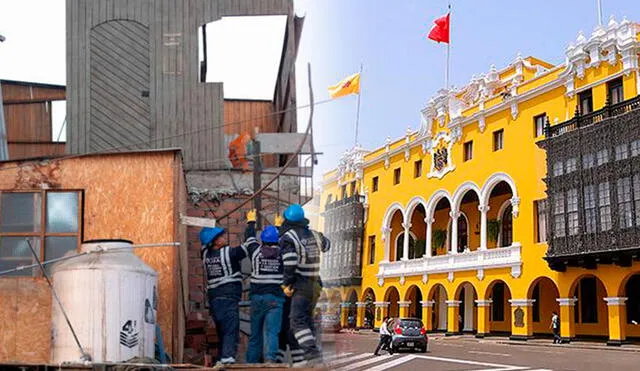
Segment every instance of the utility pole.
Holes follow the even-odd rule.
[[[253,154],[253,175],[254,195],[262,188],[261,176],[262,172],[261,153],[261,146],[260,141],[254,139],[252,140]],[[258,230],[262,229],[261,214],[262,205],[261,202],[261,195],[257,194],[254,198],[254,208],[256,211],[256,229]]]

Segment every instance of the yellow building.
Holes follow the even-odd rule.
[[[547,170],[558,164],[548,164],[544,147],[552,128],[558,136],[572,130],[576,112],[603,126],[608,111],[627,116],[640,109],[638,57],[640,50],[640,25],[624,20],[619,23],[612,18],[606,27],[597,27],[589,38],[581,34],[566,50],[566,63],[555,66],[532,57],[518,57],[504,69],[491,68],[487,74],[473,77],[468,85],[457,91],[440,90],[421,110],[422,124],[418,131],[407,130],[406,135],[369,152],[357,147],[345,154],[338,168],[325,174],[321,204],[326,209],[346,198],[356,203],[362,197],[365,211],[363,242],[357,247],[361,252],[361,284],[327,289],[327,297],[339,297],[343,304],[343,325],[349,312],[356,313],[359,328],[373,315],[375,328],[386,315],[421,317],[428,331],[465,332],[478,334],[505,333],[516,339],[527,339],[537,334],[550,333],[551,315],[556,310],[561,318],[561,336],[567,340],[587,336],[607,338],[610,344],[619,344],[629,337],[640,337],[640,326],[633,325],[631,316],[640,321],[640,265],[637,254],[618,259],[613,251],[582,260],[579,243],[573,256],[553,255],[551,248],[561,237],[587,233],[588,224],[610,222],[620,203],[603,205],[609,198],[609,185],[600,196],[598,219],[585,220],[584,209],[594,210],[586,190],[570,190],[547,203]],[[640,168],[640,135],[630,145],[629,166]],[[566,173],[581,171],[584,159],[576,158],[559,163]],[[629,247],[616,242],[610,249],[630,252],[640,245],[640,231]],[[637,192],[638,218],[632,225],[640,230],[640,174]],[[613,147],[609,164],[598,162],[597,170],[613,164]],[[325,230],[333,223],[325,217]],[[615,182],[610,188],[617,198]],[[324,261],[327,266],[344,264]]]

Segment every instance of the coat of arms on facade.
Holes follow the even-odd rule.
[[[448,151],[446,147],[443,147],[436,149],[433,155],[434,168],[438,171],[442,171],[447,166],[448,162]]]
[[[434,138],[428,141],[426,147],[426,151],[431,154],[432,159],[430,172],[427,174],[427,178],[436,178],[440,179],[449,172],[453,171],[455,167],[452,162],[451,153],[452,148],[456,141],[452,133],[448,133],[443,131],[435,135]]]

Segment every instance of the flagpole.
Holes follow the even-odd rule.
[[[449,39],[447,43],[446,67],[445,74],[445,89],[449,90],[449,78],[450,60],[450,56],[451,34],[451,6],[450,2],[448,6],[449,12],[448,11],[449,17]]]
[[[601,0],[597,0],[598,20],[598,25],[601,26],[602,26],[602,5]]]
[[[360,103],[362,88],[362,77],[363,65],[362,62],[360,66],[359,79],[359,89],[357,101],[357,109],[355,126],[355,130],[354,147],[358,145],[358,129],[359,125],[360,107]]]

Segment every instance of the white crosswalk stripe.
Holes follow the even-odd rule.
[[[340,364],[342,364],[359,360],[367,357],[371,357],[374,355],[370,353],[365,353],[363,354],[359,354],[352,356],[351,356],[344,358],[338,358],[334,360],[327,362],[327,365],[331,367],[332,368]]]
[[[550,369],[532,368],[529,366],[517,366],[511,365],[490,363],[479,361],[464,359],[458,359],[446,357],[428,356],[421,354],[400,354],[375,356],[371,353],[362,353],[356,354],[349,352],[323,356],[325,363],[329,369],[337,371],[381,371],[402,366],[402,365],[415,360],[420,360],[429,361],[440,364],[444,363],[455,364],[461,364],[469,366],[477,366],[473,371],[554,371]]]
[[[380,356],[374,356],[371,358],[355,363],[347,365],[343,367],[337,369],[336,371],[349,371],[356,370],[374,363],[378,363],[394,357],[393,355],[384,355]],[[395,356],[396,358],[399,356]]]

